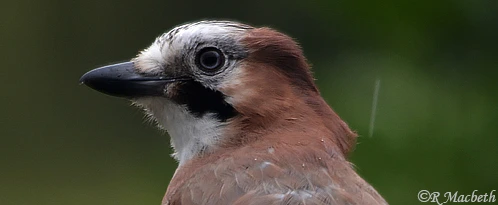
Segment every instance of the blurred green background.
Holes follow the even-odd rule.
[[[64,204],[159,204],[177,164],[171,159],[168,136],[144,121],[143,113],[125,100],[104,95],[78,84],[79,77],[88,70],[107,64],[130,59],[152,42],[156,36],[181,23],[203,19],[232,19],[258,26],[270,26],[290,35],[299,41],[314,69],[318,84],[325,99],[361,136],[352,158],[360,174],[368,181],[392,204],[418,204],[417,193],[423,189],[442,192],[451,191],[468,194],[477,189],[481,194],[498,188],[498,91],[497,71],[498,67],[498,0],[385,1],[355,1],[333,0],[311,1],[275,1],[181,0],[141,1],[54,0],[38,1],[21,0],[0,2],[1,82],[0,205],[42,204]],[[375,80],[381,82],[373,137],[368,135]]]

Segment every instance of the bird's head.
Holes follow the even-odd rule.
[[[107,66],[90,71],[81,77],[81,82],[99,91],[110,95],[128,98],[141,107],[157,122],[160,127],[168,131],[175,151],[174,156],[182,163],[198,156],[221,149],[244,145],[268,136],[284,135],[279,139],[274,137],[270,138],[288,143],[299,140],[299,133],[315,134],[319,138],[332,141],[339,152],[346,154],[353,146],[356,136],[348,127],[330,108],[321,97],[314,82],[310,69],[300,48],[292,38],[269,28],[258,28],[234,22],[222,21],[202,21],[179,26],[160,36],[147,48],[129,62]]]

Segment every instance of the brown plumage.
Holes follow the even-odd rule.
[[[117,84],[110,90],[109,78],[94,81],[96,75],[86,74],[81,80],[95,89],[113,95],[123,95],[121,89],[125,87],[129,96],[157,120],[159,125],[170,133],[180,165],[169,185],[162,205],[225,204],[253,205],[266,204],[387,204],[385,200],[366,182],[356,173],[346,158],[354,146],[356,135],[324,101],[315,85],[310,69],[300,48],[290,37],[268,28],[256,28],[232,22],[204,21],[181,26],[160,37],[154,44],[133,60],[133,69],[147,80],[153,74],[163,76],[175,76],[164,83],[156,86],[160,78],[156,78],[153,86],[147,84],[145,88],[152,87],[156,90],[154,95],[142,96],[135,79],[133,86]],[[208,48],[219,53],[208,55],[222,64],[219,69],[206,69],[202,55]],[[188,80],[178,80],[187,76]],[[198,62],[194,66],[189,62]],[[219,54],[224,56],[215,58]],[[102,87],[103,82],[108,83]]]

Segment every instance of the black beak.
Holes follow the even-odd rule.
[[[164,95],[164,91],[165,85],[172,82],[190,80],[187,78],[170,78],[162,76],[145,76],[136,72],[133,62],[124,62],[126,63],[121,63],[102,67],[92,70],[84,74],[80,79],[80,83],[84,84],[100,92],[113,96],[129,98],[148,96],[160,96]]]

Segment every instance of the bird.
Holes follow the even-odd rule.
[[[152,44],[129,61],[97,68],[86,73],[80,78],[80,82],[102,93],[131,100],[133,104],[141,108],[147,116],[155,121],[159,128],[167,131],[174,151],[172,155],[179,163],[162,200],[162,205],[232,204],[239,205],[286,204],[332,204],[336,205],[351,204],[387,204],[386,200],[367,182],[358,175],[353,164],[347,158],[356,143],[357,133],[351,130],[345,121],[341,119],[323,99],[317,87],[309,64],[303,53],[301,46],[290,36],[269,27],[256,27],[234,21],[216,20],[202,20],[177,26],[156,38]]]

